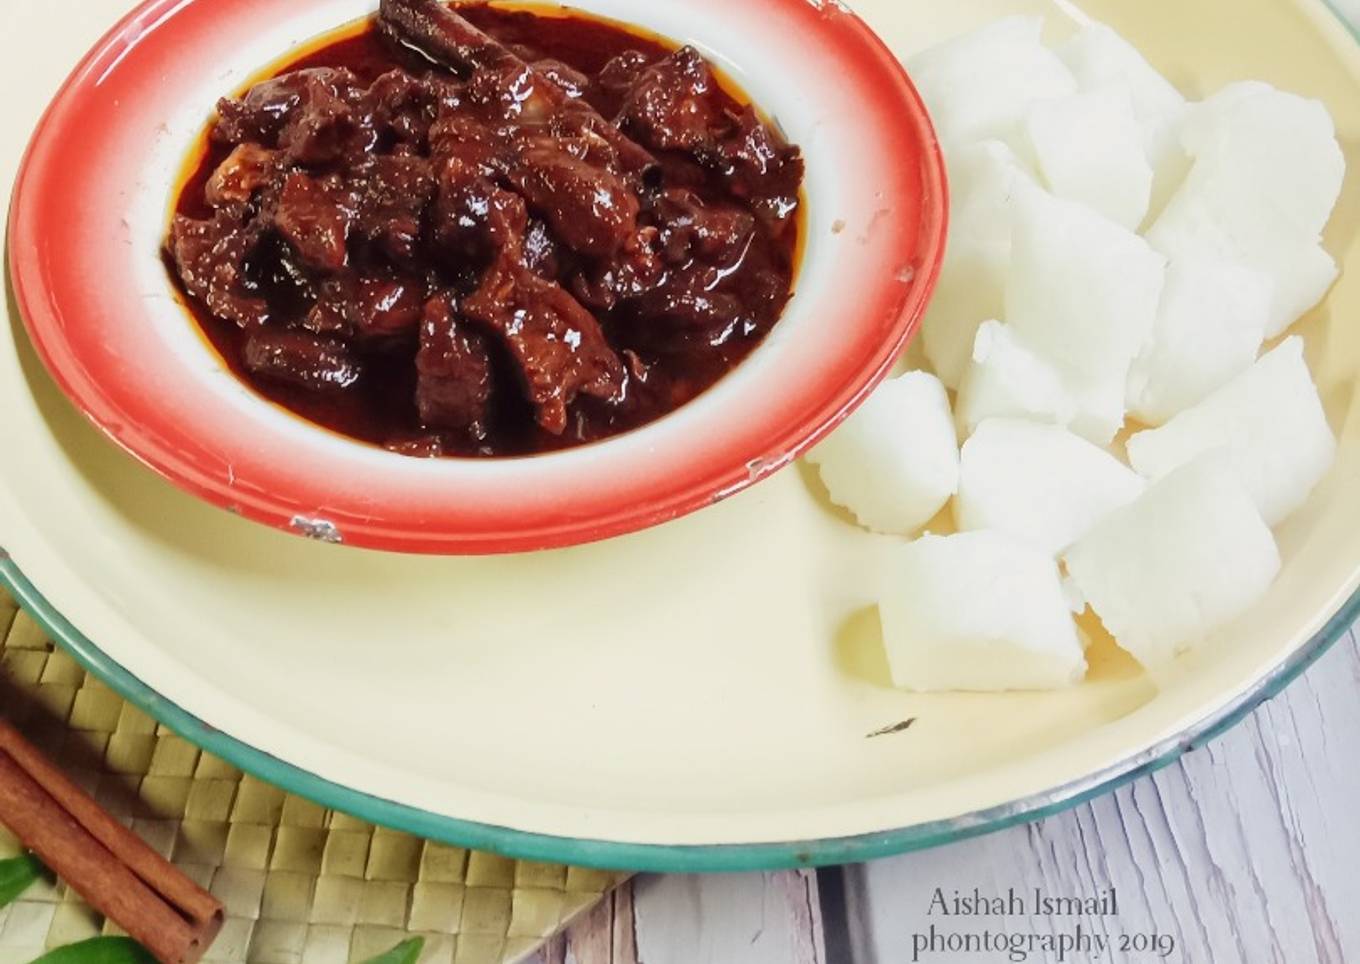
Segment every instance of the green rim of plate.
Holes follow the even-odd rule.
[[[1278,694],[1341,638],[1360,616],[1360,590],[1355,593],[1315,636],[1242,696],[1180,734],[1089,777],[1046,792],[971,814],[892,830],[849,837],[756,844],[685,845],[648,845],[553,836],[444,816],[344,787],[261,751],[204,722],[154,691],[101,651],[41,595],[10,557],[0,557],[0,580],[46,632],[90,672],[127,700],[194,744],[258,778],[328,807],[376,824],[456,846],[495,852],[518,859],[610,869],[674,873],[750,871],[855,863],[954,842],[1060,813],[1173,763],[1178,757],[1224,734],[1264,702]]]
[[[1277,696],[1334,645],[1360,617],[1360,589],[1355,592],[1317,634],[1237,699],[1171,738],[1084,779],[1010,803],[953,818],[858,836],[755,844],[685,845],[635,844],[540,834],[445,816],[384,799],[334,783],[237,740],[167,700],[105,654],[51,605],[9,556],[0,549],[0,580],[36,622],[86,669],[124,698],[187,740],[253,776],[329,808],[380,825],[455,846],[493,852],[517,859],[616,870],[668,873],[739,872],[857,863],[955,842],[1061,813],[1163,768],[1228,732],[1265,702]],[[1333,0],[1320,1],[1359,43],[1360,32]]]

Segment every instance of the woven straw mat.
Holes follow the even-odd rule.
[[[523,960],[569,921],[602,900],[626,875],[515,861],[487,853],[448,847],[377,827],[326,809],[246,775],[179,738],[90,677],[0,590],[0,710],[102,805],[221,900],[228,911],[226,926],[206,957],[207,961],[270,964],[342,964],[366,959],[415,934],[427,937],[421,964],[487,964]],[[116,930],[61,882],[37,884],[0,913],[0,964],[24,964],[48,949]],[[19,853],[17,841],[0,826],[0,859]]]

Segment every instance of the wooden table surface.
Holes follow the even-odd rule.
[[[939,964],[1006,961],[1005,953],[962,949],[914,955],[935,925],[940,948],[951,933],[959,940],[999,931],[1037,941],[1082,933],[1107,938],[1111,951],[1065,957],[1077,961],[1177,961],[1192,964],[1340,964],[1360,957],[1360,746],[1360,644],[1353,629],[1303,677],[1225,736],[1153,776],[1050,819],[938,849],[833,870],[705,877],[643,876],[551,945],[536,964],[895,964],[917,960]],[[928,913],[937,887],[944,896],[1017,892],[1025,911],[1004,917],[946,917]],[[1050,897],[1097,898],[1115,889],[1116,914],[1071,916],[1032,915],[1035,888]],[[1057,961],[1056,953],[1039,949],[1028,961]]]

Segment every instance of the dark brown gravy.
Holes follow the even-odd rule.
[[[558,435],[537,424],[530,401],[508,387],[518,375],[504,356],[494,355],[497,387],[491,416],[481,438],[462,439],[422,424],[415,402],[415,345],[384,345],[381,350],[363,350],[363,373],[355,385],[338,392],[318,393],[253,374],[242,363],[248,333],[234,323],[214,316],[198,298],[184,297],[203,333],[234,372],[260,394],[311,422],[354,439],[422,454],[517,456],[550,451],[603,439],[652,422],[694,399],[747,358],[779,320],[787,295],[772,305],[768,292],[771,275],[777,276],[784,292],[791,292],[803,222],[802,211],[781,221],[760,220],[743,258],[723,276],[722,289],[749,308],[739,329],[717,336],[669,325],[625,302],[612,309],[591,308],[613,350],[633,353],[646,367],[645,380],[631,371],[623,404],[580,395],[570,405],[567,429]],[[624,52],[637,51],[653,62],[669,56],[673,49],[613,24],[577,15],[545,15],[478,4],[458,6],[459,14],[527,58],[559,60],[594,80],[607,63]],[[421,75],[431,66],[393,48],[371,24],[361,32],[318,47],[276,71],[272,77],[311,67],[347,68],[367,84],[396,67]],[[718,173],[704,168],[681,152],[655,150],[663,184],[687,187],[707,201],[747,206]],[[175,212],[197,220],[213,216],[203,192],[212,174],[232,150],[231,146],[205,139],[202,157],[183,185]],[[584,97],[607,119],[619,115],[623,96],[592,83]],[[580,257],[564,250],[560,274],[563,283],[580,266]],[[726,90],[718,94],[734,112],[743,105]],[[286,292],[270,298],[286,302]]]

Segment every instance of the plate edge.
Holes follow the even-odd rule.
[[[128,701],[185,739],[255,777],[322,805],[379,825],[456,846],[488,851],[521,860],[570,864],[601,869],[669,873],[757,871],[857,863],[954,842],[1061,813],[1173,763],[1185,753],[1205,745],[1229,731],[1263,703],[1280,693],[1345,635],[1360,615],[1360,589],[1351,596],[1315,635],[1246,692],[1183,732],[1079,781],[967,815],[850,837],[752,844],[660,845],[555,836],[450,817],[385,799],[332,782],[235,739],[158,694],[108,656],[52,606],[11,557],[0,551],[0,580],[33,620],[84,668]]]
[[[112,660],[53,607],[4,550],[0,548],[0,586],[6,587],[29,615],[87,671],[181,737],[258,778],[327,807],[349,813],[367,821],[448,844],[495,852],[514,859],[563,863],[602,869],[665,873],[742,872],[857,863],[959,841],[1061,813],[1174,763],[1184,754],[1218,739],[1291,684],[1345,635],[1360,615],[1360,589],[1353,593],[1317,633],[1247,691],[1181,733],[1082,780],[969,815],[851,837],[755,844],[674,845],[638,844],[547,835],[438,815],[338,785],[239,741],[166,700]],[[1360,53],[1360,32],[1332,0],[1305,0],[1308,6],[1355,41],[1351,57]]]

